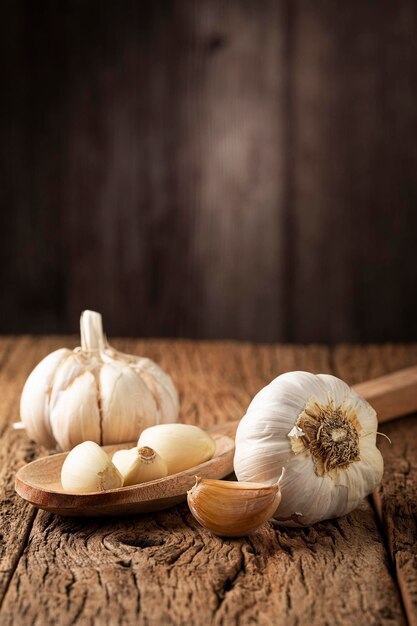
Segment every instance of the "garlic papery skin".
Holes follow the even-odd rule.
[[[137,447],[127,450],[120,450],[114,453],[112,460],[113,463],[123,477],[123,485],[128,486],[151,481],[166,477],[168,473],[167,465],[158,453],[150,447],[145,446],[143,447]]]
[[[63,489],[67,492],[78,494],[96,492],[123,487],[123,478],[104,450],[94,442],[90,441],[85,441],[72,449],[66,457],[61,470],[61,481]]]
[[[376,445],[377,418],[374,409],[345,383],[334,376],[323,374],[316,375],[306,372],[290,372],[279,376],[257,394],[249,406],[237,429],[234,468],[238,480],[274,484],[285,467],[285,475],[281,483],[282,501],[275,518],[280,524],[288,526],[306,526],[322,520],[342,516],[356,508],[363,498],[372,492],[381,479],[383,472],[383,459]]]
[[[222,536],[242,536],[255,530],[271,518],[280,504],[281,497],[279,482],[273,485],[268,485],[207,479],[201,479],[197,477],[195,486],[187,493],[187,501],[192,514],[201,525],[217,535]]]
[[[22,394],[20,408],[21,418],[29,437],[48,448],[58,447],[67,451],[83,441],[90,440],[102,445],[136,441],[140,433],[146,427],[164,422],[175,422],[178,418],[179,400],[177,391],[169,375],[151,360],[118,352],[109,346],[103,333],[101,315],[92,311],[84,311],[81,316],[81,347],[71,350],[64,348],[51,353],[38,364],[27,379]]]
[[[148,446],[157,451],[167,464],[169,475],[189,469],[211,459],[215,451],[215,442],[209,434],[197,426],[186,424],[161,424],[145,429],[141,434],[138,441],[138,446]]]
[[[54,448],[56,444],[52,431],[50,420],[50,393],[56,372],[63,361],[72,354],[71,350],[65,348],[61,348],[53,352],[44,358],[34,369],[29,376],[25,384],[20,403],[20,414],[28,435],[33,440],[40,443],[48,448]]]

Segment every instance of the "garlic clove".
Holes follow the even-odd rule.
[[[123,478],[104,450],[94,442],[90,441],[85,441],[72,449],[68,454],[63,464],[61,471],[61,481],[64,491],[77,494],[95,492],[118,488],[123,486]]]
[[[281,496],[279,484],[269,485],[254,483],[235,482],[209,479],[200,479],[197,476],[195,485],[187,494],[188,505],[193,515],[200,524],[215,534],[221,536],[242,536],[255,530],[272,517],[280,504]]]
[[[123,478],[123,482],[124,486],[128,486],[151,481],[166,477],[168,474],[168,469],[164,460],[151,448],[145,446],[140,448],[136,447],[129,450],[120,450],[115,453],[112,458],[113,463],[119,471]]]
[[[132,365],[133,369],[138,372],[152,393],[158,408],[160,415],[160,423],[170,423],[175,422],[178,416],[179,408],[179,399],[177,390],[170,376],[165,372],[154,362],[147,358],[141,358],[136,364]]]
[[[111,457],[113,463],[121,474],[123,478],[125,485],[125,478],[131,469],[134,465],[137,459],[137,448],[131,448],[133,449],[124,450],[124,449],[116,451]]]
[[[71,353],[70,349],[63,348],[53,352],[43,359],[34,369],[29,376],[25,384],[22,394],[20,404],[20,413],[22,421],[30,438],[48,448],[54,448],[56,444],[55,440],[53,436],[50,421],[49,398],[55,375],[58,368],[61,364]]]
[[[138,441],[138,446],[148,446],[157,451],[167,464],[169,475],[191,468],[204,462],[212,458],[215,451],[215,442],[206,432],[197,426],[185,424],[160,424],[146,429],[141,434]]]
[[[101,397],[102,429],[102,441],[103,445],[110,443],[118,443],[135,440],[143,429],[158,420],[158,410],[152,394],[139,375],[130,367],[122,363],[115,362],[111,364],[105,364],[101,367],[99,380]]]
[[[60,365],[57,369],[54,377],[50,401],[52,407],[58,399],[62,391],[68,389],[79,375],[83,373],[86,369],[86,364],[84,361],[83,354],[81,353],[70,352],[68,356]],[[93,369],[89,367],[88,369]]]
[[[100,415],[98,405],[96,380],[94,374],[90,371],[85,371],[74,378],[70,385],[55,395],[51,413],[51,424],[54,437],[62,450],[67,450],[84,441],[101,442]]]

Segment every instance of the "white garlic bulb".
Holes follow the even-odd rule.
[[[169,475],[189,469],[206,461],[212,458],[214,454],[216,445],[212,437],[206,432],[200,428],[194,425],[184,424],[162,424],[145,429],[141,434],[138,441],[138,446],[148,446],[157,451],[167,464]]]
[[[316,375],[306,372],[290,372],[279,376],[257,394],[249,406],[237,429],[234,468],[238,480],[270,484],[276,483],[284,467],[286,471],[281,483],[282,500],[274,518],[283,525],[292,526],[309,525],[322,520],[345,515],[355,508],[365,496],[371,493],[382,478],[383,470],[382,456],[376,446],[377,417],[373,407],[342,381],[334,376],[322,374]]]
[[[63,450],[69,450],[82,441],[90,440],[102,445],[135,441],[142,430],[150,425],[177,421],[179,407],[178,393],[169,375],[149,359],[120,353],[109,346],[103,333],[101,314],[91,311],[84,311],[81,316],[81,347],[74,350],[63,348],[51,353],[38,364],[27,379],[22,393],[20,407],[21,418],[30,438],[49,448],[59,447]]]
[[[123,477],[123,486],[129,486],[166,477],[168,474],[167,464],[155,450],[146,446],[141,447],[136,447],[126,450],[120,450],[114,453],[112,460],[113,463]]]
[[[66,457],[61,470],[61,482],[64,490],[71,493],[87,493],[119,488],[123,486],[123,478],[104,450],[94,442],[90,441],[85,441],[72,449]]]

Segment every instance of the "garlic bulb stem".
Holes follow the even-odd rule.
[[[105,347],[105,341],[102,322],[102,316],[97,312],[89,310],[86,310],[81,313],[80,323],[81,347],[84,352],[102,352]]]

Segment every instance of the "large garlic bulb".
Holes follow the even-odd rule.
[[[68,450],[87,439],[103,445],[136,440],[143,429],[154,424],[175,422],[178,416],[179,406],[178,393],[169,375],[149,359],[120,353],[109,346],[103,334],[101,314],[91,311],[84,311],[81,316],[81,347],[74,350],[63,348],[55,351],[42,360],[34,369],[27,380],[22,393],[20,408],[21,418],[30,438],[49,448],[59,447],[63,450]]]
[[[366,495],[370,494],[382,478],[383,470],[382,456],[376,446],[377,417],[373,408],[342,381],[334,376],[322,374],[316,375],[306,372],[290,372],[279,376],[257,394],[252,401],[237,430],[234,468],[238,480],[270,484],[276,483],[284,467],[286,471],[281,483],[282,499],[274,518],[285,526],[309,525],[322,520],[345,515],[355,508]]]

